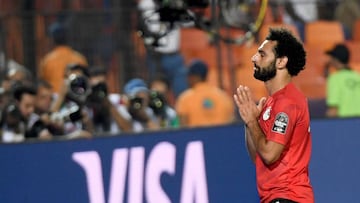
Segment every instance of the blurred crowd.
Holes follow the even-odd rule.
[[[45,56],[40,64],[37,76],[33,76],[23,67],[13,67],[6,70],[1,81],[1,117],[0,130],[1,142],[7,143],[20,142],[27,140],[42,140],[88,138],[99,136],[130,134],[151,130],[174,129],[181,127],[188,127],[218,125],[234,122],[234,109],[232,99],[218,87],[210,85],[206,82],[208,71],[207,64],[200,60],[195,60],[186,69],[185,75],[188,88],[175,97],[171,88],[171,82],[167,76],[161,73],[157,73],[148,84],[143,78],[133,78],[126,82],[121,92],[110,92],[107,83],[107,73],[104,67],[89,66],[85,57],[66,44],[65,30],[59,25],[55,24],[50,28],[54,42],[54,49]]]
[[[42,140],[59,139],[90,138],[96,136],[116,135],[136,133],[150,130],[173,129],[180,127],[188,127],[227,124],[233,121],[234,108],[230,97],[216,87],[206,85],[207,65],[201,61],[194,61],[187,74],[192,87],[196,88],[183,91],[184,95],[179,96],[180,101],[174,101],[171,105],[171,92],[169,88],[169,82],[165,76],[159,74],[148,84],[142,78],[133,78],[126,83],[121,93],[109,93],[106,81],[106,72],[104,68],[98,67],[89,67],[75,63],[66,65],[64,76],[59,91],[55,92],[53,86],[44,78],[38,78],[30,77],[25,69],[9,69],[2,81],[1,104],[1,141],[7,143],[38,139]]]
[[[180,43],[180,29],[174,29],[165,35],[161,35],[156,40],[144,37],[144,43],[146,47],[146,61],[149,74],[149,78],[136,77],[124,82],[122,89],[118,92],[109,91],[116,88],[109,87],[107,67],[95,66],[82,54],[68,44],[66,27],[56,21],[48,27],[52,38],[53,47],[51,51],[44,56],[36,70],[36,75],[32,75],[24,66],[7,66],[1,75],[0,100],[0,142],[7,143],[21,142],[31,140],[40,140],[90,138],[100,136],[116,136],[124,134],[130,135],[145,131],[164,130],[172,130],[180,128],[229,124],[236,120],[233,100],[229,94],[218,87],[208,83],[209,69],[206,61],[194,58],[190,63],[186,64],[179,47]],[[355,20],[360,18],[359,1],[345,0],[340,2],[331,9],[325,6],[317,9],[318,1],[306,0],[304,1],[270,1],[272,20],[295,25],[299,32],[301,40],[305,40],[304,27],[305,23],[323,19],[335,19],[342,23],[344,32],[347,38],[352,38],[352,28]],[[349,70],[348,63],[349,53],[345,49],[346,55],[335,48],[326,52],[331,57],[326,66],[339,66],[339,68]],[[137,5],[143,19],[156,19],[160,17],[154,15],[155,3],[151,0],[140,0]],[[338,95],[345,90],[340,90],[331,94],[333,99],[328,103],[332,109],[328,111],[328,116],[341,116],[344,111],[340,107],[336,98],[346,98]],[[151,24],[143,26],[143,32],[157,33],[161,29],[162,25]],[[339,79],[332,79],[333,86],[340,87]],[[348,94],[350,100],[356,90],[350,90]],[[348,108],[344,113],[354,110]],[[344,83],[349,80],[345,76]],[[184,26],[194,26],[190,23]],[[345,102],[344,106],[351,106]],[[360,81],[356,75],[355,80]]]

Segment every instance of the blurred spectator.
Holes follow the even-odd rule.
[[[35,113],[40,114],[38,115],[49,113],[51,108],[52,103],[54,98],[54,96],[51,85],[47,82],[43,80],[39,79],[36,83],[37,88],[36,89],[36,98],[35,109]]]
[[[161,128],[160,123],[157,117],[153,111],[149,106],[149,102],[150,98],[149,90],[147,84],[142,79],[138,78],[134,78],[127,82],[124,87],[124,92],[127,98],[125,102],[126,106],[126,111],[130,114],[132,123],[133,132],[141,132],[147,130],[157,130]]]
[[[30,86],[19,85],[14,89],[13,94],[14,103],[10,103],[3,109],[1,119],[1,138],[2,142],[8,143],[13,142],[19,142],[24,141],[25,137],[25,133],[27,130],[29,122],[29,118],[34,111],[36,90]]]
[[[53,91],[57,93],[59,92],[64,79],[65,71],[67,65],[72,64],[79,64],[87,67],[87,61],[85,57],[81,54],[70,47],[67,43],[67,32],[65,27],[59,23],[55,22],[50,26],[49,31],[54,43],[54,49],[44,56],[40,64],[38,72],[38,77],[50,83],[53,88]]]
[[[56,113],[55,117],[57,117],[64,122],[64,133],[68,138],[87,137],[91,137],[94,129],[92,122],[90,118],[90,113],[89,109],[85,105],[86,99],[90,92],[90,87],[88,79],[88,68],[78,64],[71,64],[70,66],[69,64],[65,73],[65,80],[63,80],[63,84],[59,93],[55,99],[50,112]]]
[[[190,126],[188,127],[200,126],[217,125],[231,123],[234,119],[234,106],[232,98],[222,90],[215,86],[213,86],[206,82],[208,71],[207,64],[200,60],[193,60],[188,69],[188,81],[190,88],[181,94],[177,100],[176,106],[176,110],[180,119],[180,126]]]
[[[90,69],[89,70],[89,82],[92,90],[90,94],[87,98],[86,104],[89,108],[91,112],[91,116],[94,126],[95,134],[111,134],[113,135],[118,134],[121,132],[130,132],[132,129],[132,124],[130,119],[130,115],[125,112],[121,112],[125,105],[121,103],[121,95],[116,93],[109,93],[107,85],[106,70],[102,68],[95,67]]]
[[[305,39],[305,25],[306,23],[314,21],[318,19],[318,14],[317,1],[315,0],[287,0],[289,1],[284,1],[284,5],[285,11],[283,15],[283,22],[287,24],[292,24],[296,26],[300,35],[302,41],[306,40]]]
[[[25,67],[19,66],[11,66],[13,67],[8,67],[8,68],[5,72],[1,81],[1,85],[0,89],[1,95],[1,102],[0,109],[4,109],[2,108],[9,103],[13,98],[13,90],[18,86],[21,84],[31,84],[31,82],[32,78],[30,73]]]
[[[165,75],[159,74],[151,81],[150,86],[150,106],[158,117],[158,119],[162,121],[160,122],[163,128],[164,127],[178,127],[179,123],[176,111],[174,109],[172,103],[175,101],[172,101],[173,97],[172,98],[170,87],[169,89],[170,84]]]
[[[175,100],[173,93],[171,89],[171,85],[169,80],[168,79],[165,74],[157,74],[150,82],[150,89],[158,92],[165,96],[166,99],[168,104],[173,107]]]
[[[358,105],[360,104],[360,75],[355,71],[351,70],[348,64],[350,56],[350,53],[347,47],[343,44],[337,44],[333,49],[326,52],[327,55],[329,55],[329,60],[325,67],[326,69],[333,68],[336,70],[330,74],[327,80],[327,96],[326,101],[328,108],[326,113],[328,117],[349,117],[360,116],[360,109]]]
[[[140,23],[141,22],[140,28],[143,34],[144,42],[147,48],[147,66],[148,68],[150,81],[154,78],[156,74],[161,73],[165,74],[171,83],[171,87],[176,97],[187,88],[186,77],[186,72],[184,59],[180,51],[180,29],[172,25],[169,27],[168,23],[160,21],[160,16],[156,9],[157,6],[153,0],[140,0],[138,7],[141,13]]]
[[[51,85],[45,81],[39,79],[36,83],[36,93],[34,109],[34,113],[30,115],[29,124],[29,128],[25,134],[25,138],[34,138],[43,139],[47,140],[52,138],[55,133],[62,134],[62,123],[60,124],[51,121],[51,117],[50,110],[53,99],[53,94]]]
[[[336,8],[335,13],[335,20],[339,21],[343,26],[345,36],[348,40],[352,38],[352,34],[354,25],[356,20],[360,18],[360,1],[358,0],[344,0],[340,1]]]

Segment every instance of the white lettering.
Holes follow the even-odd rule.
[[[171,175],[175,174],[176,150],[174,145],[168,142],[161,142],[155,146],[150,155],[147,163],[146,172],[146,181],[145,185],[146,197],[148,203],[171,203],[170,199],[163,190],[161,186],[160,179],[162,173],[166,172]]]
[[[126,173],[127,169],[128,149],[124,148],[126,149],[117,149],[113,151],[112,165],[110,178],[109,193],[109,197],[108,202],[111,203],[115,203],[124,202],[124,198],[126,179],[127,175]]]
[[[96,151],[90,151],[86,152],[75,152],[72,157],[74,161],[78,163],[83,169],[85,172],[87,182],[87,186],[89,195],[89,199],[90,203],[105,203],[104,193],[104,189],[102,177],[102,170],[101,163],[99,155]]]
[[[112,160],[112,165],[110,174],[108,202],[105,198],[103,176],[101,161],[99,154],[95,151],[79,152],[73,153],[72,158],[75,162],[81,166],[85,172],[89,199],[89,203],[116,203],[125,202],[125,188],[128,180],[128,187],[127,202],[132,203],[142,203],[144,198],[144,187],[146,202],[151,203],[171,203],[171,200],[163,189],[161,183],[161,177],[164,172],[170,175],[175,175],[176,153],[176,149],[174,145],[168,142],[159,142],[151,151],[145,167],[145,147],[134,147],[130,149],[123,148],[114,150]],[[186,148],[184,159],[184,165],[180,195],[180,203],[209,203],[203,145],[201,141],[195,141],[188,144]],[[145,171],[145,188],[144,185],[144,169]],[[128,164],[129,160],[129,169],[127,172]]]
[[[128,202],[131,203],[142,203],[143,201],[143,197],[144,167],[144,162],[145,152],[144,147],[133,147],[131,150],[130,160],[129,173],[129,183]]]
[[[201,203],[209,203],[208,196],[208,191],[206,175],[204,155],[202,142],[196,141],[197,142],[192,142],[188,144],[186,149],[183,174],[181,192],[180,203],[194,203],[192,202]]]

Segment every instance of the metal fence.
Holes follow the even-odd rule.
[[[123,83],[132,77],[138,76],[145,77],[146,71],[143,58],[144,53],[142,39],[136,35],[137,27],[137,11],[135,2],[127,1],[116,2],[100,1],[101,7],[96,8],[94,7],[86,8],[86,4],[80,5],[80,8],[73,7],[69,7],[69,2],[65,1],[53,1],[47,3],[40,1],[17,1],[3,0],[0,9],[0,62],[1,70],[4,70],[8,61],[13,61],[25,67],[35,76],[37,75],[37,68],[43,56],[53,48],[52,42],[48,32],[49,26],[55,21],[60,22],[68,28],[68,44],[81,53],[84,54],[88,61],[90,66],[101,66],[107,69],[112,83],[112,91],[119,91]]]

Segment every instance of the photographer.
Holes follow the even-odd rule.
[[[13,96],[14,102],[9,103],[2,111],[1,122],[1,139],[3,143],[21,142],[25,140],[25,134],[28,128],[29,123],[29,119],[31,115],[34,111],[35,100],[36,90],[30,86],[18,85],[13,91]]]
[[[19,67],[17,66],[13,67],[9,66],[9,67],[5,68],[4,72],[1,72],[1,77],[0,98],[0,108],[1,110],[8,104],[13,101],[13,92],[15,88],[21,84],[22,84],[26,83],[31,84],[32,76],[29,72],[28,70],[23,67]]]
[[[122,132],[129,132],[132,130],[131,117],[126,111],[120,112],[125,107],[122,107],[120,94],[114,94],[116,93],[109,94],[106,82],[106,71],[102,68],[94,67],[89,70],[89,81],[91,88],[91,93],[87,96],[86,106],[90,108],[91,113],[91,117],[94,125],[94,129],[96,134],[101,134],[108,133],[113,135]]]
[[[124,87],[124,91],[127,98],[125,102],[127,109],[126,109],[131,116],[132,122],[132,127],[134,132],[140,132],[146,130],[153,130],[160,129],[161,126],[158,118],[155,114],[153,110],[149,106],[149,98],[150,100],[149,90],[146,84],[143,80],[138,78],[134,78],[127,82]]]
[[[157,116],[160,121],[161,127],[164,128],[174,128],[179,127],[179,121],[175,109],[171,106],[171,102],[168,102],[172,99],[171,95],[170,84],[166,76],[162,74],[158,74],[150,83],[150,103],[149,105]]]
[[[53,115],[64,122],[64,134],[68,139],[85,137],[86,138],[92,137],[93,127],[92,122],[90,118],[89,111],[85,105],[86,100],[91,90],[89,85],[88,78],[88,74],[87,67],[77,64],[70,64],[67,68],[63,85],[51,109]]]

